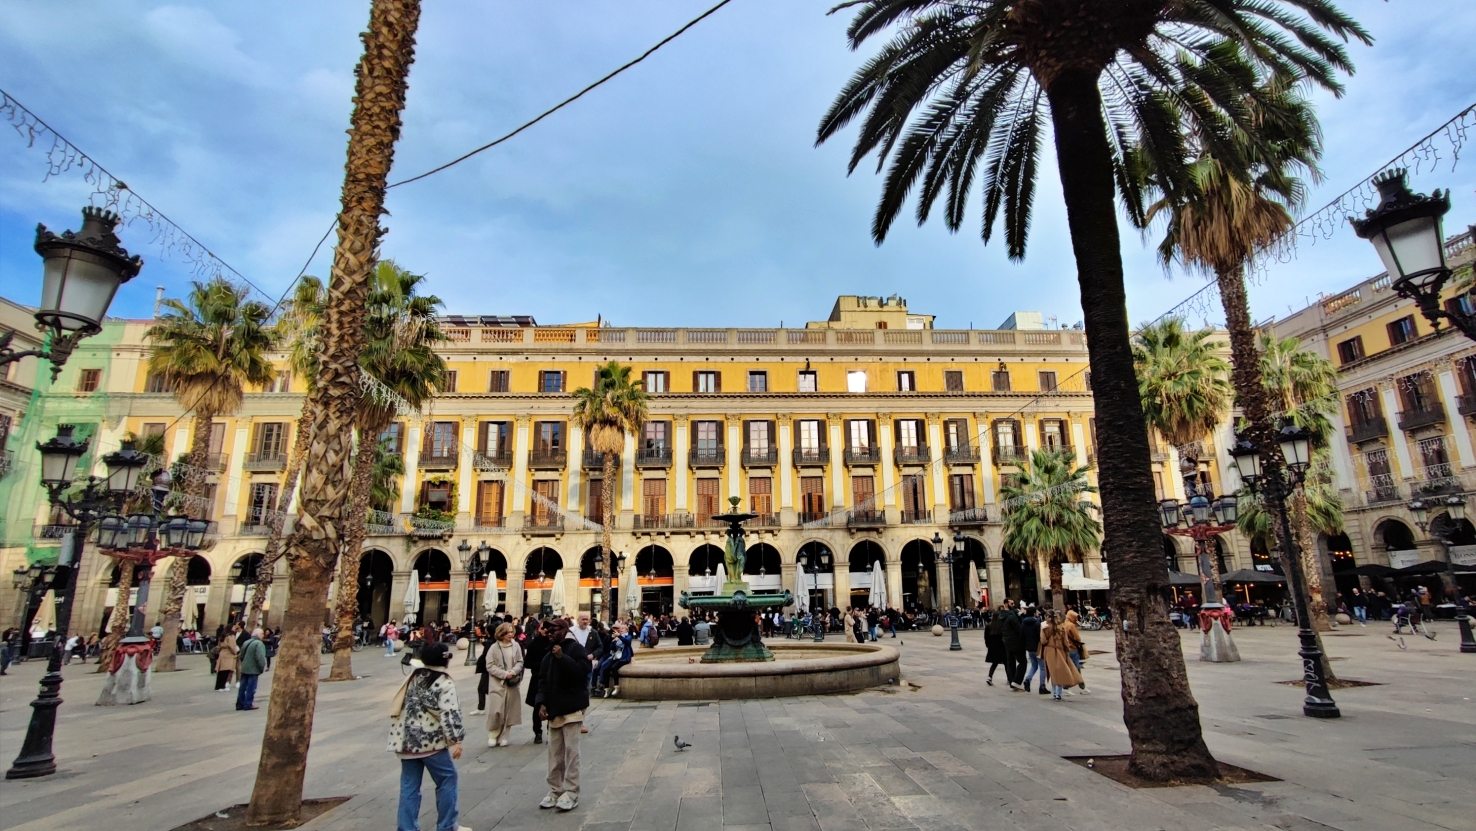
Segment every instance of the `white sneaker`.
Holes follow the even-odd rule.
[[[578,796],[572,793],[566,792],[559,797],[556,803],[557,809],[562,812],[571,810],[578,806]]]
[[[497,746],[502,747],[508,747],[508,739],[504,738],[497,741]]]
[[[471,710],[470,715],[479,715],[484,714],[485,711],[481,709],[476,709],[472,711]]]
[[[539,809],[550,809],[555,807],[558,803],[560,797],[550,791],[539,804]]]
[[[488,742],[488,747],[497,747],[498,743],[497,739],[493,736],[489,735]]]
[[[1079,695],[1091,695],[1091,691],[1084,687],[1079,689]]]

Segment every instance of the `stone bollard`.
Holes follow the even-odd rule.
[[[944,628],[941,624],[933,624],[931,631],[934,637],[941,637],[945,631]]]

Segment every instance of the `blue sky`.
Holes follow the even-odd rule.
[[[737,0],[640,65],[521,136],[448,172],[391,192],[384,254],[426,275],[451,314],[534,314],[543,324],[605,317],[619,325],[771,326],[824,318],[838,293],[900,294],[943,327],[994,327],[1016,309],[1039,310],[1068,326],[1081,316],[1053,157],[1046,159],[1027,259],[1011,264],[998,241],[984,247],[975,224],[958,234],[901,220],[883,247],[873,246],[867,230],[881,182],[868,168],[844,175],[851,133],[815,149],[814,126],[860,58],[844,46],[845,17],[824,14],[834,0]],[[274,293],[286,288],[337,211],[358,34],[367,20],[368,2],[161,3],[128,0],[106,3],[51,2],[0,4],[0,84],[263,289]],[[643,51],[713,3],[709,0],[579,0],[557,4],[504,0],[435,0],[425,5],[394,178],[417,174],[495,137]],[[1341,0],[1377,38],[1374,47],[1351,47],[1358,68],[1343,99],[1317,96],[1327,145],[1323,183],[1312,188],[1309,207],[1322,205],[1476,99],[1476,4],[1466,0]],[[39,260],[30,248],[36,223],[75,228],[90,188],[73,175],[42,183],[45,156],[7,130],[0,133],[0,295],[33,304],[39,291]],[[1270,271],[1251,294],[1256,318],[1285,313],[1323,292],[1334,293],[1379,270],[1371,247],[1346,228]],[[1137,235],[1126,232],[1123,245],[1133,320],[1155,317],[1203,284],[1198,276],[1164,273]],[[147,316],[158,284],[178,296],[190,277],[189,265],[162,255],[140,227],[124,230],[124,243],[147,260],[143,274],[121,292],[113,310],[121,316]],[[1413,177],[1416,189],[1452,188],[1451,232],[1476,221],[1476,157]],[[330,254],[326,245],[309,272],[326,276]]]

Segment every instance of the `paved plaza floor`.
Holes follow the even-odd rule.
[[[1104,829],[1284,829],[1294,831],[1476,828],[1476,682],[1476,655],[1459,655],[1453,625],[1441,624],[1438,641],[1410,640],[1402,652],[1379,625],[1346,627],[1325,637],[1338,673],[1379,685],[1338,691],[1342,720],[1316,721],[1300,715],[1301,688],[1277,683],[1300,677],[1294,629],[1285,626],[1236,630],[1242,663],[1213,665],[1197,662],[1197,633],[1183,636],[1207,741],[1218,758],[1283,780],[1251,785],[1131,790],[1061,757],[1128,752],[1110,633],[1084,633],[1092,654],[1086,674],[1094,694],[1064,699],[985,686],[981,632],[962,632],[964,651],[949,652],[947,639],[916,633],[885,641],[900,648],[907,687],[849,695],[760,701],[653,703],[600,701],[593,705],[583,746],[582,804],[567,815],[536,808],[545,790],[545,747],[532,745],[529,725],[518,727],[511,748],[488,749],[477,716],[461,762],[461,822],[476,830],[529,828],[652,831],[822,831],[999,829],[1040,831]],[[92,707],[102,680],[76,664],[68,668],[56,748],[62,770],[52,778],[0,784],[0,828],[18,831],[162,831],[249,798],[272,675],[264,676],[256,712],[236,713],[233,694],[213,692],[203,655],[181,659],[187,670],[156,678],[153,703],[115,710]],[[402,678],[398,663],[368,649],[354,657],[361,682],[322,685],[306,795],[354,797],[303,828],[327,831],[394,828],[399,765],[385,749],[388,699]],[[31,661],[0,680],[0,746],[7,766],[19,747],[42,666]],[[458,662],[454,669],[465,711],[475,706],[475,678]],[[428,781],[422,827],[435,828]],[[674,734],[693,746],[677,753]]]

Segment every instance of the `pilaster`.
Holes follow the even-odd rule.
[[[831,504],[837,509],[843,508],[845,503],[844,494],[844,481],[845,469],[843,453],[846,446],[844,442],[842,416],[838,413],[827,413],[826,416],[830,438],[832,479],[832,495]]]
[[[401,513],[409,514],[414,512],[419,483],[418,457],[421,444],[422,425],[418,423],[409,423],[407,427],[404,449],[404,473],[400,504]]]
[[[515,416],[512,482],[510,486],[512,493],[512,502],[508,521],[511,528],[522,528],[530,497],[527,493],[528,463],[530,451],[530,429],[531,417],[527,415]],[[572,464],[582,464],[582,460],[571,449],[568,454]],[[513,593],[509,591],[510,603]],[[521,599],[519,599],[519,607],[521,610]],[[517,596],[521,598],[521,591]]]
[[[520,567],[516,568],[509,566],[508,570],[505,603],[506,613],[520,618],[524,613],[525,603],[524,569]]]
[[[927,435],[931,453],[934,457],[929,467],[932,481],[934,521],[942,524],[946,519],[948,514],[946,480],[946,465],[941,461],[945,450],[942,440],[940,413],[926,413]]]
[[[688,467],[689,449],[689,417],[685,415],[674,415],[673,420],[674,427],[673,434],[673,513],[684,514],[688,513],[689,471]]]
[[[797,518],[793,501],[793,463],[792,416],[787,414],[779,414],[777,418],[779,464],[779,506],[780,521],[783,526],[791,526],[796,524]]]
[[[981,504],[993,504],[996,500],[994,485],[994,473],[988,417],[987,413],[974,412],[977,446],[981,459],[979,467],[981,482]]]

